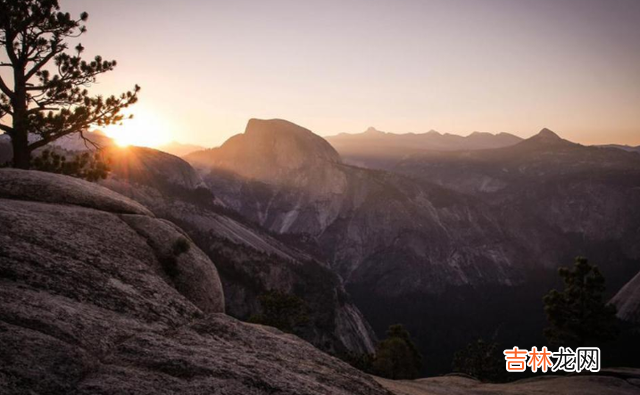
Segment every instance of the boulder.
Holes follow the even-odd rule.
[[[63,175],[34,171],[26,171],[15,169],[0,169],[0,198],[74,205],[118,213],[139,214],[153,216],[150,211],[140,204],[106,188],[95,185],[87,188],[87,183],[81,180]]]

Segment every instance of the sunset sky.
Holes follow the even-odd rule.
[[[242,132],[249,118],[284,118],[324,135],[360,132],[371,126],[390,132],[425,132],[431,129],[461,134],[477,131],[510,132],[527,138],[545,126],[578,143],[620,143],[640,145],[640,0],[445,0],[401,1],[356,0],[292,1],[128,0],[61,0],[62,9],[76,14],[89,11],[88,33],[80,39],[88,56],[99,54],[118,61],[118,67],[93,88],[96,93],[118,93],[138,84],[142,86],[140,101],[132,110],[138,118],[125,132],[146,129],[143,133],[156,135],[147,143],[153,145],[169,139],[215,147],[234,134]]]

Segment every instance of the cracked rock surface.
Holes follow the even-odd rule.
[[[246,324],[225,315],[223,293],[215,265],[194,245],[174,259],[176,270],[168,272],[164,260],[172,253],[171,244],[180,238],[188,238],[179,228],[167,221],[156,219],[141,205],[96,185],[66,177],[36,172],[2,169],[0,173],[0,345],[0,393],[5,394],[295,394],[385,394],[389,393],[370,377],[317,350],[304,341],[271,328]]]

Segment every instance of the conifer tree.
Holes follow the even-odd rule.
[[[488,343],[481,339],[468,344],[466,348],[455,353],[452,366],[454,372],[464,373],[486,382],[499,382],[504,380],[505,376],[505,372],[504,357],[501,349],[497,343],[492,342]]]
[[[590,264],[585,257],[577,257],[573,268],[560,268],[559,273],[564,283],[563,291],[552,290],[544,298],[545,310],[550,326],[545,329],[545,335],[552,346],[581,347],[596,346],[603,342],[613,340],[617,334],[616,307],[610,304],[606,304],[603,298],[605,289],[605,279],[597,267]]]
[[[417,348],[411,339],[409,332],[400,324],[395,325],[391,325],[387,331],[387,338],[378,345],[373,363],[373,368],[376,374],[391,379],[414,379],[419,375],[422,364],[422,357]]]
[[[80,43],[70,52],[68,41],[84,34],[87,30],[85,26],[89,14],[83,12],[76,20],[68,13],[61,12],[58,0],[0,0],[0,93],[0,129],[11,138],[13,150],[13,167],[28,169],[31,164],[31,152],[61,137],[77,133],[84,139],[83,132],[92,126],[104,126],[122,121],[121,110],[136,102],[139,89],[137,85],[133,89],[118,96],[103,97],[90,95],[87,88],[96,81],[98,76],[114,69],[116,62],[104,60],[100,55],[89,61],[82,59],[84,48]]]
[[[94,182],[107,178],[110,169],[109,164],[109,158],[104,158],[102,153],[96,152],[86,152],[76,155],[72,160],[67,160],[67,157],[47,149],[45,149],[42,154],[32,159],[31,168],[35,170],[66,175],[87,180],[87,181]]]

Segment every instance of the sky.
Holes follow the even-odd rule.
[[[249,118],[284,118],[322,135],[363,132],[369,126],[396,133],[439,131],[466,135],[474,131],[509,132],[527,138],[546,126],[570,140],[586,144],[617,143],[640,145],[640,0],[330,0],[316,1],[282,0],[259,1],[165,0],[61,0],[62,9],[72,13],[89,12],[88,33],[80,38],[87,56],[99,55],[119,61],[116,70],[103,76],[91,89],[99,94],[119,93],[139,84],[142,88],[139,103],[132,108],[136,120],[119,130],[121,134],[146,136],[142,144],[153,145],[172,140],[212,147],[243,131]]]

